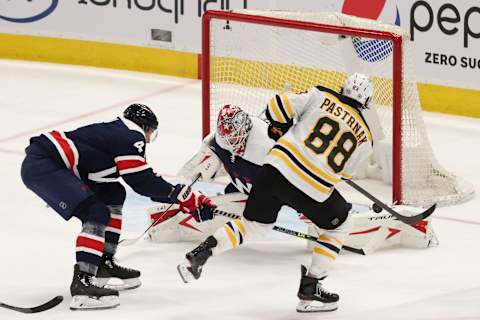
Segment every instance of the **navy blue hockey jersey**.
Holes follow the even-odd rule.
[[[120,116],[118,119],[111,122],[97,123],[82,127],[75,130],[66,132],[52,131],[30,139],[32,143],[39,143],[47,153],[61,162],[77,176],[88,184],[111,182],[115,181],[120,177],[138,193],[151,198],[165,198],[172,189],[172,185],[153,172],[152,168],[148,165],[145,157],[146,139],[144,132],[137,124]]]

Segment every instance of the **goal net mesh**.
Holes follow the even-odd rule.
[[[374,95],[368,117],[374,119],[372,127],[375,151],[366,168],[378,168],[376,177],[392,183],[393,99],[393,45],[392,41],[327,33],[317,30],[313,31],[213,18],[210,23],[210,57],[210,105],[206,106],[210,111],[210,131],[214,131],[218,110],[225,104],[236,104],[252,115],[260,115],[274,94],[280,92],[303,92],[316,85],[326,86],[334,90],[340,90],[349,73],[358,72],[369,75],[374,87]],[[473,186],[441,167],[435,158],[426,131],[414,75],[413,56],[406,32],[399,27],[337,13],[318,13],[240,10],[236,13],[357,28],[393,32],[403,37],[403,67],[394,72],[401,72],[402,85],[401,122],[401,201],[405,204],[425,206],[433,203],[444,204],[453,204],[469,199],[473,194]],[[373,175],[371,170],[364,170],[362,177]]]

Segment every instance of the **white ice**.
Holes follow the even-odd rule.
[[[0,60],[0,152],[2,156],[0,204],[0,302],[31,307],[61,293],[66,299],[61,305],[47,312],[26,316],[0,307],[0,319],[173,319],[177,320],[244,319],[280,320],[301,319],[370,319],[467,320],[480,319],[480,196],[464,204],[438,209],[432,220],[441,246],[424,250],[401,248],[379,251],[370,256],[344,254],[339,257],[326,283],[327,288],[341,294],[340,309],[332,313],[312,314],[297,314],[295,309],[301,264],[310,261],[303,241],[295,238],[281,237],[274,240],[253,243],[210,260],[206,266],[201,281],[187,285],[180,280],[175,267],[186,252],[194,247],[193,243],[155,244],[144,241],[119,251],[120,263],[142,270],[143,285],[139,289],[121,294],[121,307],[106,311],[72,312],[68,307],[70,300],[69,289],[74,263],[74,243],[81,224],[77,221],[64,221],[23,185],[19,174],[20,166],[29,137],[51,129],[70,129],[92,122],[109,120],[120,114],[127,105],[135,101],[147,103],[159,116],[159,140],[148,149],[149,163],[160,173],[171,177],[199,146],[201,133],[201,86],[199,81],[129,72]],[[473,183],[478,193],[480,189],[480,172],[477,168],[480,155],[480,119],[424,113],[429,134],[437,157],[444,166]],[[129,194],[129,210],[125,218],[125,237],[137,236],[146,225],[145,208],[149,203]],[[390,199],[386,187],[379,183],[365,185],[386,202]],[[356,201],[362,198],[344,186],[345,195]]]

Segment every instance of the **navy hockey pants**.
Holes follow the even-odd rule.
[[[45,154],[42,149],[34,144],[26,148],[26,156],[22,164],[21,171],[21,176],[23,181],[26,186],[41,198],[53,209],[62,216],[65,220],[69,220],[74,214],[75,209],[88,198],[93,196],[93,193],[88,186],[63,164]]]

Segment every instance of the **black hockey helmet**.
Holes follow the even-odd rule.
[[[123,115],[126,119],[130,120],[135,123],[142,128],[145,132],[149,129],[157,130],[158,124],[157,118],[151,109],[147,106],[143,104],[135,103],[127,107],[124,112]]]

